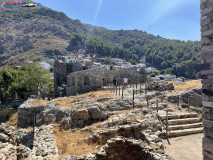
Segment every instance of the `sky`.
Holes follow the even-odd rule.
[[[36,1],[47,7],[55,10],[64,12],[67,16],[73,19],[78,19],[84,23],[91,24],[104,27],[108,29],[118,30],[122,29],[127,30],[135,29],[142,30],[155,35],[159,35],[162,37],[170,39],[189,40],[200,40],[200,0],[36,0]]]

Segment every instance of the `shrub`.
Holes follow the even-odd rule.
[[[0,109],[0,122],[5,122],[9,120],[9,118],[17,111],[11,106],[5,106],[1,108]]]

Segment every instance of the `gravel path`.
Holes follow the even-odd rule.
[[[180,137],[172,138],[169,139],[170,145],[168,144],[167,140],[163,140],[163,142],[166,147],[166,154],[167,154],[176,160],[201,160],[203,159],[202,154],[202,139],[204,135],[202,134],[193,134],[195,135],[184,136]]]

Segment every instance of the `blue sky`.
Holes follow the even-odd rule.
[[[159,35],[163,37],[171,39],[188,40],[200,40],[200,0],[36,0],[36,2],[39,2],[44,5],[55,10],[64,12],[68,16],[73,19],[78,19],[85,23],[91,24],[104,27],[110,29],[137,29],[142,30],[155,35]]]

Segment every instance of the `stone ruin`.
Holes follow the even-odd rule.
[[[83,64],[85,63],[75,62],[67,63],[58,61],[54,61],[54,77],[55,95],[56,97],[61,96],[61,97],[66,96],[75,95],[79,93],[83,93],[97,90],[105,86],[112,84],[113,78],[115,77],[117,81],[118,85],[122,85],[123,81],[123,78],[128,78],[128,82],[129,84],[134,83],[141,83],[139,84],[146,82],[146,72],[144,68],[139,71],[135,68],[116,70],[108,70],[104,67],[92,67],[92,63],[90,62]]]
[[[170,90],[174,90],[174,86],[172,82],[164,81],[151,81],[153,82],[149,82],[147,86],[148,91],[149,90],[160,91],[160,92]]]
[[[148,113],[143,109],[133,109],[133,102],[129,99],[117,99],[113,97],[105,97],[97,99],[89,99],[83,101],[84,95],[71,99],[70,103],[75,106],[71,108],[66,108],[58,106],[54,107],[44,106],[33,106],[34,99],[29,99],[18,108],[18,127],[23,128],[16,131],[12,130],[11,141],[9,137],[3,141],[8,143],[4,148],[10,147],[14,148],[16,143],[23,148],[20,153],[20,157],[24,157],[24,159],[61,159],[57,148],[53,130],[53,125],[58,125],[60,129],[72,132],[75,128],[79,128],[83,132],[90,132],[91,136],[79,140],[79,142],[83,142],[88,144],[92,143],[104,146],[90,154],[79,156],[67,155],[63,157],[63,159],[70,160],[75,160],[79,159],[86,160],[125,159],[124,158],[138,160],[144,159],[157,160],[168,160],[173,159],[164,154],[162,139],[158,136],[162,135],[162,130],[160,123],[157,119],[153,122],[153,117],[149,115],[145,116],[143,120],[128,120],[129,117],[139,117]],[[102,130],[94,131],[91,125],[98,122]],[[117,114],[123,110],[130,110],[131,112],[127,115],[121,113]],[[143,108],[143,106],[135,101],[135,107]],[[4,130],[9,127],[4,124],[0,124]],[[66,97],[56,99],[59,101],[64,101]],[[30,131],[26,129],[31,126],[35,129]],[[7,137],[3,133],[3,137]],[[1,136],[0,136],[0,140],[2,143]]]
[[[211,0],[200,0],[201,6],[201,37],[201,45],[202,49],[201,50],[202,54],[201,59],[201,66],[202,68],[201,75],[203,87],[203,121],[204,129],[203,148],[203,152],[204,160],[212,160],[213,158],[213,129],[212,131],[213,125],[213,95],[213,73],[212,66],[213,58],[212,60],[213,54],[213,44],[212,46],[213,40],[213,10],[213,1]]]

